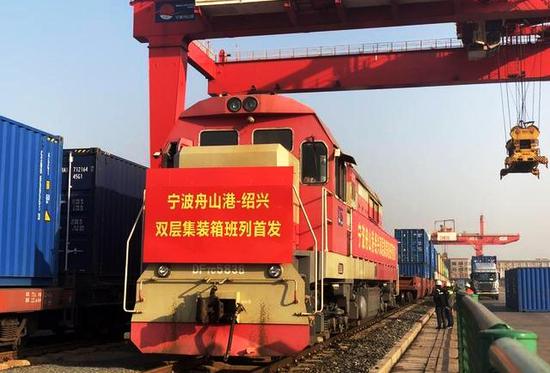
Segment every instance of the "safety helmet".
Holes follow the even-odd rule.
[[[436,280],[436,286],[442,286],[442,281],[440,280]]]
[[[471,286],[469,282],[466,282],[465,286],[466,288],[470,288]]]

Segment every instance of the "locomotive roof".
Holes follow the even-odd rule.
[[[207,116],[235,115],[240,116],[256,115],[260,116],[265,115],[286,115],[307,114],[314,115],[333,144],[338,148],[340,147],[329,129],[323,122],[312,108],[292,98],[280,95],[262,94],[254,95],[242,95],[214,97],[199,101],[181,113],[180,119]],[[237,97],[243,99],[249,96],[254,96],[260,103],[257,109],[252,113],[244,112],[232,113],[228,112],[226,105],[228,98]]]

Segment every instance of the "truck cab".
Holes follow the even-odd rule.
[[[473,256],[471,262],[472,269],[471,278],[471,283],[476,294],[492,297],[497,300],[499,299],[499,276],[497,268],[496,256]]]

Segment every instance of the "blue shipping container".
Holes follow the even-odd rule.
[[[432,278],[433,274],[431,272],[430,267],[428,263],[399,263],[399,275],[402,276],[413,277]]]
[[[399,263],[424,263],[429,265],[430,261],[430,243],[428,235],[424,229],[396,229],[394,235],[398,242],[398,259]]]
[[[45,286],[53,284],[57,277],[57,244],[59,229],[61,180],[62,138],[52,135],[0,116],[0,286]]]
[[[525,312],[550,312],[550,268],[517,268],[505,271],[506,306],[516,311]]]

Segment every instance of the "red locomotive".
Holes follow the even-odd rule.
[[[398,285],[397,241],[382,229],[382,206],[379,198],[354,169],[355,159],[343,152],[327,128],[312,109],[290,98],[274,95],[209,97],[183,112],[166,142],[166,147],[154,155],[162,160],[162,167],[148,170],[146,187],[144,248],[143,255],[145,270],[137,282],[138,294],[131,325],[131,340],[142,352],[191,355],[232,356],[279,356],[292,354],[321,339],[345,329],[349,323],[372,317],[394,303]]]

